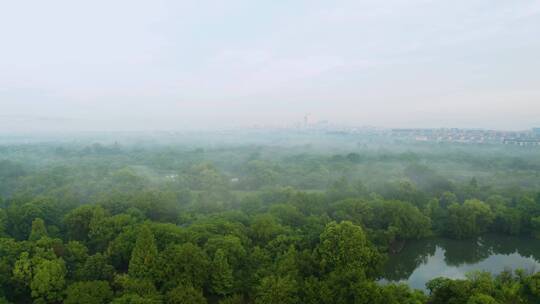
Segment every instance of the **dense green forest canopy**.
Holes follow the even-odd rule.
[[[279,133],[182,137],[181,141],[162,137],[87,137],[83,140],[7,138],[0,141],[0,303],[353,303],[540,303],[540,273],[517,270],[494,275],[482,272],[472,273],[464,280],[435,278],[427,284],[428,294],[410,289],[404,284],[378,284],[387,255],[400,250],[408,241],[438,235],[456,239],[473,239],[486,233],[540,238],[540,149],[498,145],[467,145],[400,142],[366,136],[339,134],[283,134]]]

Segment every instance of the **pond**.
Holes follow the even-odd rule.
[[[464,278],[466,273],[479,270],[491,272],[495,274],[507,269],[519,269],[540,271],[540,241],[528,238],[493,235],[486,235],[474,240],[454,240],[442,238],[431,238],[408,242],[400,253],[390,255],[385,267],[381,282],[403,282],[416,289],[426,290],[425,285],[429,280],[438,277],[446,277],[454,279]]]

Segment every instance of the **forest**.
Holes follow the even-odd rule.
[[[0,141],[0,303],[71,303],[262,304],[313,304],[317,303],[370,304],[469,304],[540,303],[540,273],[524,269],[509,269],[500,273],[472,272],[462,279],[437,277],[426,283],[426,293],[398,282],[381,283],[380,278],[389,256],[402,250],[410,241],[438,237],[470,241],[487,234],[521,236],[537,243],[540,236],[540,156],[538,148],[475,144],[409,143],[356,135],[332,134],[268,134],[260,141],[260,133],[233,137],[246,139],[232,141],[224,134],[203,141],[197,136],[175,140],[158,138],[106,137],[101,138],[28,140],[10,138]]]

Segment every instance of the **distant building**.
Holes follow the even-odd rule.
[[[398,137],[405,140],[436,142],[449,142],[465,144],[498,144],[502,143],[523,146],[540,146],[540,128],[534,128],[533,132],[529,131],[499,131],[491,130],[461,129],[451,128],[449,129],[391,129],[388,135]]]
[[[505,144],[517,145],[522,146],[540,146],[540,140],[538,139],[524,139],[516,138],[512,138],[510,139],[506,139],[502,142]]]

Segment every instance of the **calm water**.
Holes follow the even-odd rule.
[[[441,238],[432,238],[408,243],[400,253],[390,256],[385,269],[382,281],[404,282],[413,288],[425,290],[425,282],[437,277],[464,278],[466,273],[477,270],[489,271],[493,273],[498,273],[506,269],[523,269],[540,271],[540,241],[528,238],[488,235],[475,240],[452,240]]]

